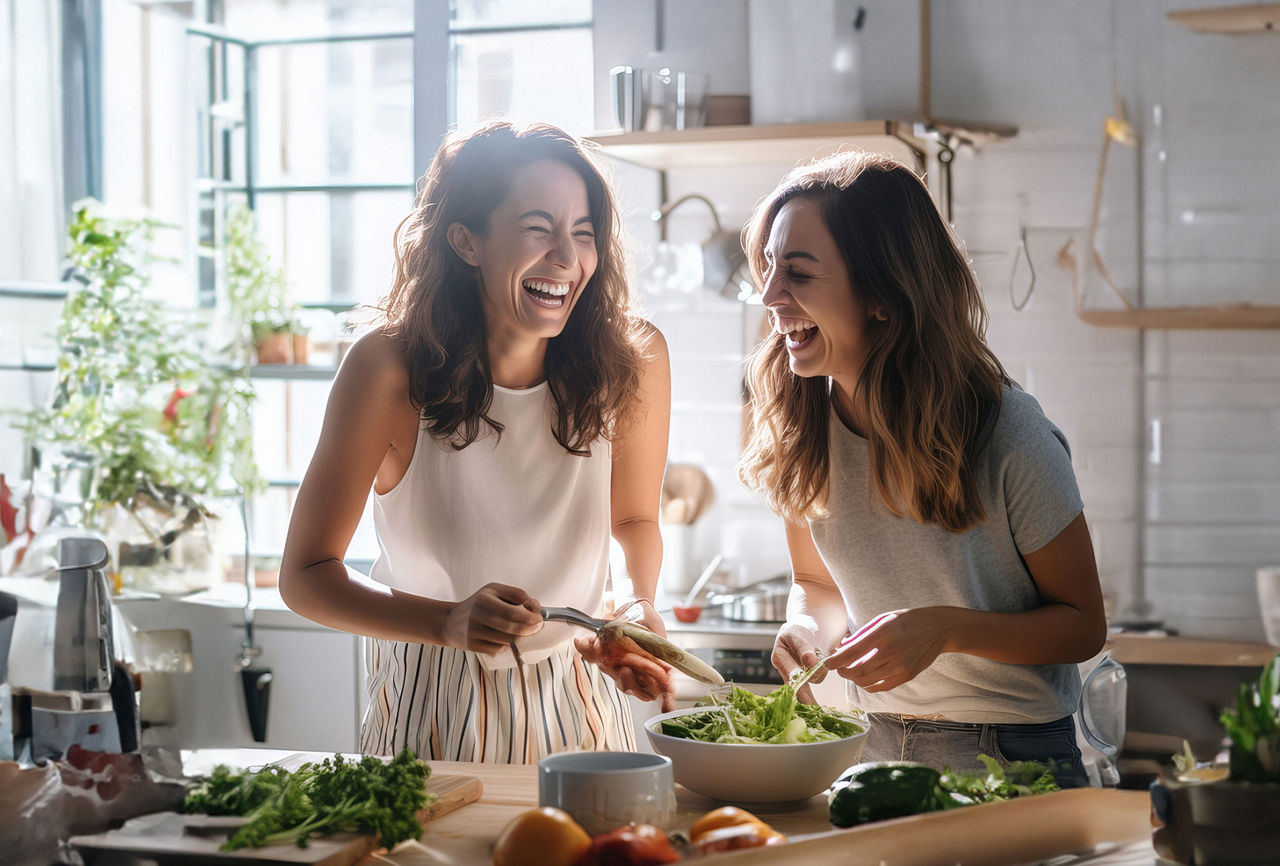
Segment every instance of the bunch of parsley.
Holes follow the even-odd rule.
[[[308,763],[291,772],[271,765],[257,772],[237,773],[220,764],[209,778],[189,794],[182,811],[215,815],[244,815],[247,821],[220,847],[230,850],[291,842],[305,848],[311,835],[344,831],[375,834],[388,850],[406,839],[420,839],[423,830],[415,816],[436,798],[424,790],[430,768],[406,748],[389,763],[368,755],[355,762],[338,755],[318,763]]]

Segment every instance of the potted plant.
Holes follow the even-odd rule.
[[[254,393],[243,369],[211,354],[197,324],[165,309],[147,294],[154,236],[161,225],[151,220],[107,216],[97,202],[79,202],[68,228],[70,261],[78,287],[67,296],[58,326],[59,353],[52,402],[29,413],[24,425],[38,450],[46,454],[59,450],[91,466],[81,520],[106,535],[123,582],[142,588],[185,590],[219,579],[223,570],[216,554],[217,522],[211,504],[215,498],[257,491],[262,484],[252,453],[249,410]]]
[[[1270,659],[1256,682],[1241,684],[1236,705],[1222,712],[1221,722],[1229,741],[1227,772],[1215,767],[1195,767],[1194,755],[1175,756],[1176,773],[1164,775],[1150,787],[1156,853],[1175,862],[1197,866],[1275,863],[1280,846],[1280,708],[1280,654]]]
[[[233,329],[245,355],[251,356],[260,364],[306,363],[306,339],[298,320],[298,309],[289,297],[283,274],[272,265],[265,246],[258,237],[253,212],[244,206],[236,206],[227,213],[224,248],[225,278],[228,307]]]

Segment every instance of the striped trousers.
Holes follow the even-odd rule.
[[[362,725],[360,748],[363,754],[392,755],[407,747],[423,759],[499,763],[535,763],[542,757],[556,752],[590,750],[635,751],[635,734],[628,700],[610,678],[583,660],[571,643],[540,662],[523,665],[523,686],[517,668],[487,670],[475,653],[448,647],[371,639],[365,641],[370,700]]]

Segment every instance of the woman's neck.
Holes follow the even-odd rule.
[[[832,401],[839,418],[851,431],[860,436],[866,438],[869,425],[869,414],[864,400],[857,397],[856,388],[835,378],[831,378],[831,385]]]
[[[503,388],[522,389],[538,385],[546,379],[545,362],[547,339],[524,340],[505,338],[500,335],[492,335],[486,340],[490,371],[493,383]]]

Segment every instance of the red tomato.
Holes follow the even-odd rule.
[[[665,833],[656,827],[646,824],[632,824],[595,837],[590,846],[576,861],[575,866],[657,866],[676,862],[681,858],[671,846]]]

